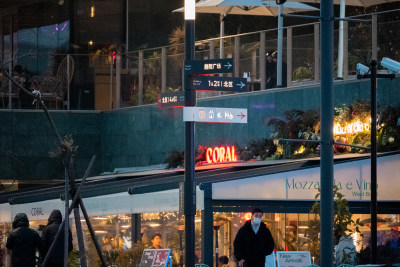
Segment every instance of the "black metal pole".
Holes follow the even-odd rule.
[[[107,266],[105,261],[99,244],[96,238],[94,230],[92,226],[86,209],[84,205],[81,197],[79,195],[78,199],[80,207],[86,221],[87,226],[91,236],[93,242],[95,246],[97,252],[99,256],[101,264],[102,267],[106,267]]]
[[[321,209],[320,213],[321,223],[321,239],[320,248],[321,262],[320,266],[328,267],[333,265],[333,176],[333,115],[334,113],[333,92],[333,22],[334,18],[333,13],[333,0],[323,0],[320,5],[321,23],[321,112],[321,152],[320,175],[321,193],[320,197],[321,201]]]
[[[185,232],[185,266],[194,266],[194,256],[195,250],[194,246],[195,238],[195,226],[194,222],[196,210],[196,194],[194,178],[195,171],[194,166],[195,166],[194,161],[195,158],[194,153],[194,122],[185,122],[185,158],[184,197]],[[185,20],[185,60],[194,60],[194,49],[195,23],[194,18],[190,20]],[[190,76],[185,73],[184,79],[185,97],[186,106],[195,106],[196,102],[196,97],[195,92],[192,91],[190,84]]]
[[[372,59],[370,63],[371,81],[371,201],[370,205],[371,213],[371,263],[376,265],[377,261],[377,151],[376,146],[377,124],[377,101],[376,97],[377,67],[377,61]]]
[[[65,201],[65,208],[64,223],[65,221],[64,228],[64,262],[63,266],[66,267],[68,266],[68,253],[69,225],[69,181],[67,167],[65,167]]]
[[[216,239],[215,243],[216,241],[215,246],[215,255],[216,261],[215,259],[216,265],[214,266],[218,267],[218,263],[219,255],[218,251],[219,247],[218,242],[218,231],[220,227],[218,226],[214,226],[215,232],[215,241]]]

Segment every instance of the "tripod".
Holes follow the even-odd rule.
[[[93,156],[91,161],[79,186],[76,190],[76,184],[72,174],[73,157],[77,147],[72,146],[73,142],[67,142],[71,140],[62,140],[49,113],[47,108],[42,99],[39,91],[35,90],[31,92],[25,88],[13,78],[7,70],[6,65],[9,64],[18,57],[13,57],[10,61],[5,63],[0,58],[0,64],[2,67],[2,72],[16,87],[29,96],[42,108],[58,142],[59,146],[59,151],[62,157],[65,171],[65,191],[64,193],[65,209],[64,221],[62,222],[53,242],[48,251],[42,264],[42,267],[45,267],[49,260],[49,256],[55,248],[55,245],[60,237],[63,230],[64,230],[64,267],[68,267],[68,247],[69,225],[69,215],[74,209],[74,214],[77,234],[80,258],[80,266],[87,267],[83,238],[82,228],[80,218],[79,207],[81,208],[93,242],[100,259],[102,266],[106,267],[106,264],[89,218],[80,194],[79,194],[94,163],[96,156]],[[72,199],[71,207],[69,205],[69,193],[71,193]],[[17,58],[19,58],[29,55],[28,54]]]

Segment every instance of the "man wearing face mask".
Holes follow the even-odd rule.
[[[265,260],[266,256],[272,253],[274,248],[274,241],[270,231],[262,221],[263,214],[261,209],[256,208],[252,212],[252,219],[246,222],[239,230],[235,238],[234,243],[234,253],[235,257],[238,262],[238,267],[265,267]]]

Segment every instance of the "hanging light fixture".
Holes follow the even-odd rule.
[[[95,8],[94,1],[91,1],[90,4],[90,17],[93,18],[95,17]]]

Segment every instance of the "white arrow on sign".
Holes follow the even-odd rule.
[[[207,122],[214,123],[247,123],[247,109],[233,108],[225,108],[203,107],[183,107],[183,121]]]

